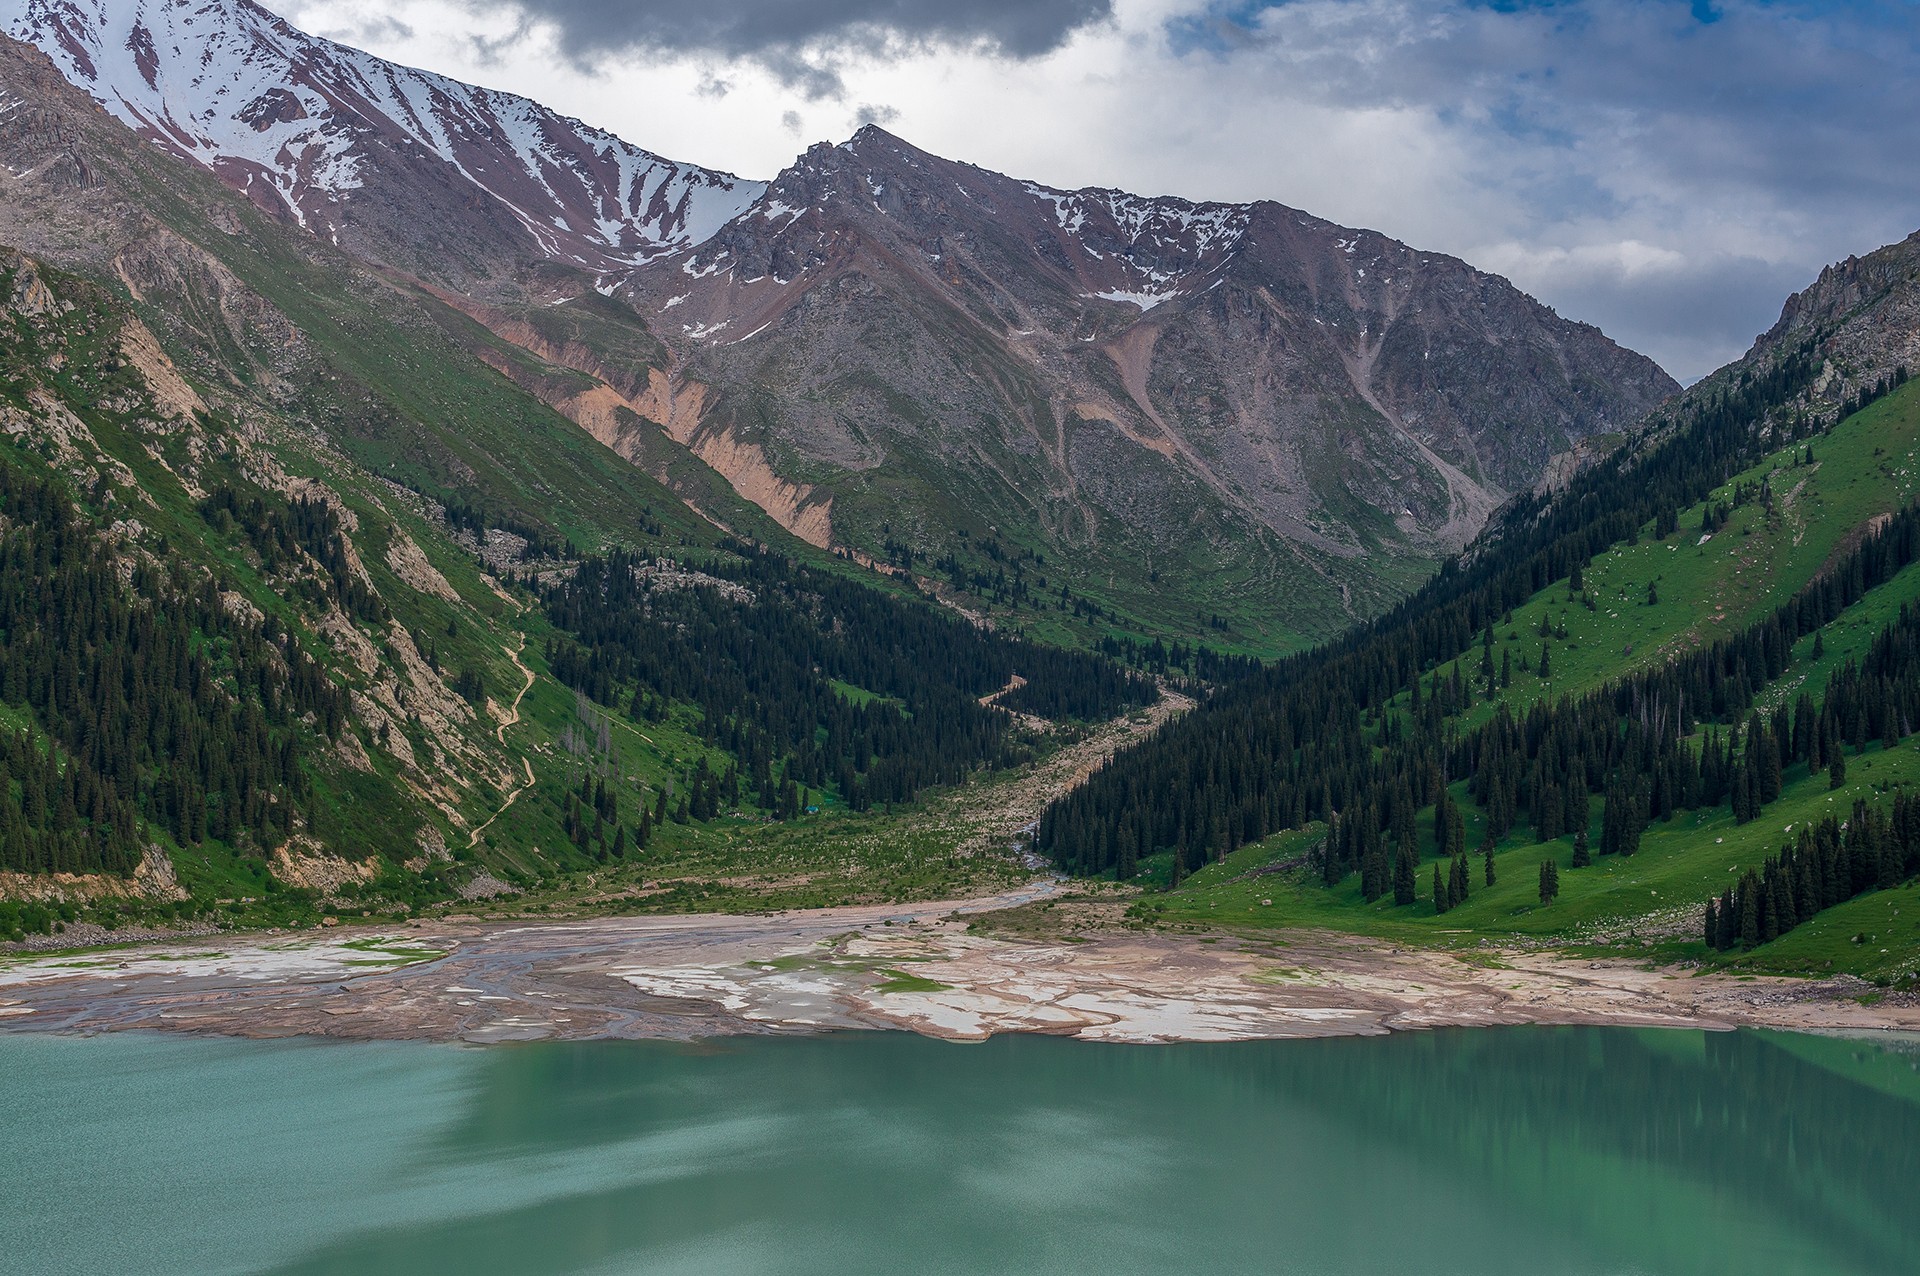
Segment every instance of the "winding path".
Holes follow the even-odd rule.
[[[535,674],[522,662],[520,653],[524,650],[526,638],[521,634],[519,645],[511,649],[503,647],[503,651],[524,676],[525,681],[509,707],[507,715],[496,729],[496,739],[504,748],[506,729],[521,722],[520,704],[535,682]],[[469,848],[476,846],[485,830],[510,808],[524,792],[531,788],[535,782],[535,775],[529,759],[522,757],[521,761],[525,770],[525,782],[510,792],[498,810],[484,822],[473,830],[469,842]]]

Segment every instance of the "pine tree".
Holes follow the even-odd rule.
[[[1575,868],[1582,868],[1590,866],[1592,862],[1592,858],[1588,833],[1586,827],[1580,827],[1576,833],[1571,864]]]
[[[1417,861],[1412,839],[1403,839],[1396,855],[1394,869],[1394,894],[1396,906],[1406,906],[1415,902],[1417,895]]]
[[[1492,839],[1488,838],[1483,841],[1481,849],[1484,863],[1484,884],[1488,887],[1494,886],[1496,882],[1495,849]]]
[[[1736,824],[1745,824],[1757,817],[1758,809],[1755,793],[1754,768],[1744,761],[1737,767],[1731,795],[1731,809]]]
[[[1556,862],[1550,859],[1541,861],[1539,883],[1539,897],[1543,905],[1551,904],[1558,894],[1558,874]]]
[[[1738,940],[1738,915],[1734,900],[1734,892],[1730,887],[1721,897],[1717,913],[1717,933],[1715,947],[1723,951],[1731,949]]]
[[[1736,893],[1739,900],[1739,940],[1743,946],[1751,948],[1759,943],[1760,923],[1759,879],[1749,870]]]
[[[1443,914],[1449,909],[1449,898],[1445,884],[1442,879],[1439,864],[1436,862],[1433,868],[1432,887],[1432,896],[1436,913]]]

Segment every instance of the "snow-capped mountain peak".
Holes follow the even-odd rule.
[[[163,146],[205,166],[264,206],[278,205],[316,233],[337,238],[355,197],[375,182],[373,172],[444,163],[463,181],[493,197],[544,256],[593,268],[627,265],[701,242],[760,196],[765,184],[662,158],[516,95],[480,88],[302,33],[249,0],[0,0],[0,29],[48,54],[66,77],[92,94],[108,111]]]

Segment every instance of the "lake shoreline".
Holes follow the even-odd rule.
[[[982,917],[1056,896],[1059,883],[1045,881],[989,899],[848,907],[756,916],[686,915],[537,922],[438,921],[287,935],[204,936],[182,943],[15,960],[0,968],[0,1030],[85,1033],[140,1029],[259,1038],[300,1036],[491,1043],[550,1039],[643,1038],[681,1039],[886,1028],[963,1042],[1013,1032],[1139,1043],[1372,1035],[1425,1028],[1541,1024],[1728,1029],[1746,1026],[1821,1031],[1920,1031],[1920,996],[1879,992],[1855,979],[1815,980],[1713,974],[1488,946],[1457,950],[1409,948],[1333,933],[1178,935],[1120,927],[1047,937],[1003,937],[980,925]]]

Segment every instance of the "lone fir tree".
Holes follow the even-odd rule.
[[[1412,841],[1408,838],[1402,840],[1395,857],[1393,887],[1396,906],[1406,906],[1415,902],[1417,895],[1417,866],[1416,855]]]

